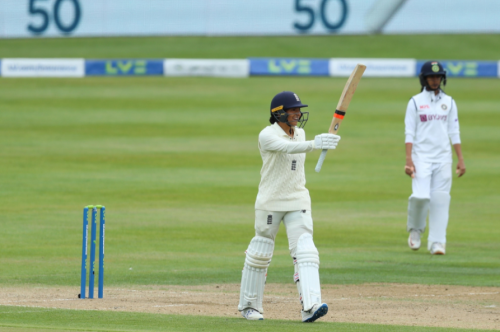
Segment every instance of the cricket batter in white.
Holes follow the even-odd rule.
[[[450,140],[456,153],[458,160],[456,171],[459,177],[465,174],[466,169],[462,153],[456,102],[441,89],[441,84],[446,85],[446,72],[438,61],[430,61],[423,64],[419,77],[422,88],[421,92],[410,99],[407,107],[405,119],[405,132],[406,158],[405,173],[412,178],[412,193],[409,198],[408,209],[407,230],[410,234],[408,240],[409,247],[414,250],[419,250],[421,243],[421,234],[425,231],[427,215],[429,217],[428,249],[432,255],[444,255],[446,246],[446,231],[449,217],[450,195],[452,180],[452,154]]]
[[[317,135],[314,140],[306,141],[305,132],[302,128],[307,122],[309,112],[301,112],[301,108],[306,107],[294,92],[285,91],[276,95],[271,101],[270,124],[260,132],[258,144],[262,159],[261,180],[255,206],[255,236],[251,241],[246,252],[246,257],[242,274],[239,309],[244,317],[249,320],[263,320],[263,295],[267,272],[273,254],[274,242],[282,220],[286,228],[290,252],[295,267],[294,280],[297,286],[302,307],[302,322],[313,322],[327,313],[329,307],[321,301],[321,292],[319,274],[319,255],[313,241],[313,223],[311,213],[311,202],[305,179],[304,165],[306,153],[318,149],[335,149],[341,137],[331,134]]]

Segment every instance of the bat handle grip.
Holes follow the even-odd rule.
[[[328,151],[327,149],[323,149],[322,151],[319,159],[315,169],[316,172],[320,172],[323,163],[326,157],[327,151]]]

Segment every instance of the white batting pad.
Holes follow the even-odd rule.
[[[435,191],[431,193],[430,209],[429,216],[429,229],[428,246],[430,251],[430,245],[435,242],[438,242],[442,244],[446,244],[446,232],[449,216],[449,209],[451,197],[448,192]]]
[[[421,198],[410,196],[408,204],[408,210],[407,229],[408,233],[411,229],[419,230],[422,234],[425,230],[426,226],[426,219],[429,212],[429,207],[430,203],[428,198]]]
[[[304,233],[299,238],[297,244],[296,259],[297,263],[296,264],[298,272],[298,280],[296,279],[298,286],[304,311],[310,310],[314,304],[321,304],[321,294],[319,274],[319,254],[314,244],[312,234]]]
[[[246,258],[242,274],[242,278],[240,292],[240,300],[238,308],[241,311],[248,308],[252,308],[258,311],[263,314],[263,309],[262,304],[264,288],[267,274],[267,268],[270,264],[273,253],[274,245],[274,241],[265,237],[255,236],[251,241],[246,253]]]

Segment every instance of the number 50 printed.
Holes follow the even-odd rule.
[[[337,32],[345,23],[348,13],[347,0],[323,0],[319,1],[303,0],[295,0],[295,12],[300,14],[300,22],[295,22],[293,26],[300,32],[308,32],[314,27],[316,20],[317,16],[325,29],[330,32]],[[335,16],[333,18],[329,16]]]
[[[79,1],[77,0],[28,0],[28,12],[31,17],[32,18],[27,27],[31,34],[38,35],[42,35],[48,29],[51,24],[55,24],[56,29],[65,34],[70,34],[77,28],[81,18],[82,13]]]

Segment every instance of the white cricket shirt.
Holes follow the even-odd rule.
[[[433,91],[429,91],[425,90],[412,97],[409,102],[407,107],[405,119],[405,143],[413,143],[412,154],[412,159],[416,161],[432,163],[452,163],[452,155],[450,138],[453,144],[460,144],[460,134],[457,107],[455,101],[449,96],[442,91],[436,96]]]
[[[306,182],[305,178],[304,165],[306,153],[314,150],[314,145],[313,141],[306,141],[305,132],[303,129],[295,127],[294,138],[289,137],[276,122],[262,130],[259,135],[259,148],[263,162],[261,173],[261,180],[259,186],[259,190],[254,209],[270,211],[286,211],[311,210],[311,203],[309,192],[305,187]]]

